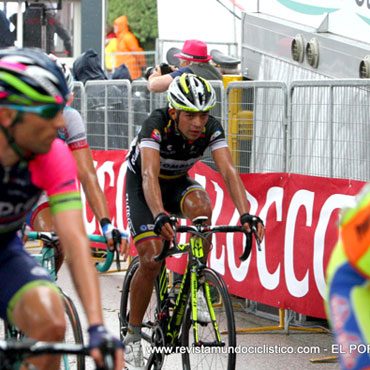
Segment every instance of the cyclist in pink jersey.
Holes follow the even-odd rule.
[[[0,279],[1,283],[0,298],[0,318],[8,320],[31,338],[46,341],[62,341],[66,327],[63,304],[57,289],[46,272],[24,249],[17,233],[42,191],[46,191],[49,200],[53,223],[67,254],[72,277],[86,313],[89,329],[91,354],[99,366],[103,366],[101,353],[99,349],[105,338],[111,337],[115,344],[115,370],[123,368],[123,345],[104,328],[97,275],[91,258],[89,244],[84,228],[81,209],[82,205],[75,181],[77,174],[73,158],[67,146],[55,137],[64,124],[62,113],[69,94],[62,70],[38,49],[0,49]],[[42,356],[27,361],[26,367],[34,366],[40,369],[58,369],[60,360],[58,356]]]

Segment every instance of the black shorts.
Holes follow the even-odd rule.
[[[142,186],[142,177],[135,174],[128,169],[126,176],[126,205],[128,224],[132,238],[135,244],[154,238],[160,238],[154,232],[154,219],[145,199]],[[195,190],[206,191],[198,182],[186,175],[183,176],[172,180],[159,180],[164,208],[169,213],[179,217],[185,217],[182,209],[183,201],[186,195]]]
[[[18,236],[13,236],[15,237],[5,242],[0,239],[0,280],[1,284],[0,297],[0,318],[12,322],[12,311],[15,305],[22,297],[25,292],[37,286],[46,285],[57,291],[58,289],[47,271],[32,257],[25,251],[22,243]]]

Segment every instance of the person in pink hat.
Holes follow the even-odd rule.
[[[186,40],[180,52],[172,56],[180,58],[180,69],[170,65],[171,72],[166,74],[162,73],[160,66],[156,66],[152,73],[148,78],[148,89],[152,92],[161,92],[166,91],[173,80],[178,76],[180,76],[184,73],[191,73],[209,80],[222,80],[222,74],[213,66],[209,62],[212,58],[212,56],[208,54],[207,45],[205,42],[198,40]]]

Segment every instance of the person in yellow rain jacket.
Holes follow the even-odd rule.
[[[111,72],[113,69],[113,67],[116,68],[115,61],[116,55],[112,55],[111,53],[116,53],[117,51],[117,38],[115,37],[109,40],[105,48],[105,67],[108,72]]]
[[[142,52],[143,50],[140,46],[138,40],[130,30],[128,24],[127,19],[128,18],[124,15],[115,19],[113,24],[116,37],[116,41],[112,40],[110,42],[107,46],[106,51],[107,52],[113,52],[115,45],[116,47],[116,52]],[[137,55],[134,54],[130,55],[116,55],[115,60],[115,68],[119,67],[121,64],[125,63],[129,69],[132,80],[134,80],[142,76],[142,71],[145,66],[145,59],[144,55]],[[108,50],[113,50],[111,51],[107,51]]]

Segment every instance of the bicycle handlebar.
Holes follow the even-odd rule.
[[[40,240],[49,243],[55,241],[58,237],[55,232],[30,232],[27,237],[32,240]],[[104,272],[108,271],[113,262],[114,256],[114,252],[107,248],[107,254],[104,262],[96,264],[96,269],[100,272]],[[88,237],[90,241],[95,242],[102,243],[106,243],[105,237],[101,235],[90,234]]]
[[[245,261],[249,256],[251,251],[252,245],[252,234],[254,234],[258,250],[261,251],[261,246],[258,239],[257,230],[255,226],[251,227],[252,232],[248,232],[243,226],[234,225],[236,226],[223,226],[191,225],[179,226],[175,227],[174,222],[176,221],[171,218],[173,228],[175,232],[175,236],[172,242],[174,246],[170,251],[170,241],[165,241],[164,245],[161,252],[153,259],[158,262],[169,256],[180,252],[177,242],[176,233],[184,233],[189,232],[196,235],[201,235],[199,234],[207,235],[218,232],[243,232],[246,237],[246,241],[243,253],[239,258],[241,261]]]
[[[66,354],[70,354],[88,356],[90,355],[90,348],[87,346],[82,344],[59,342],[48,342],[38,341],[31,339],[24,339],[20,341],[16,340],[0,340],[0,360],[3,360],[3,354],[6,360],[7,356],[11,356],[10,359],[14,356],[19,356],[23,360],[30,357],[48,354],[57,354],[61,355]],[[113,342],[106,340],[100,349],[102,353],[104,361],[104,370],[114,370],[114,355],[115,347]],[[103,369],[96,365],[97,370]]]

